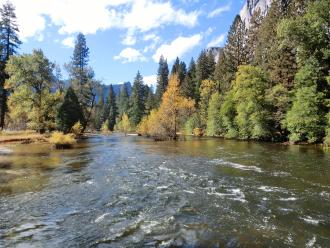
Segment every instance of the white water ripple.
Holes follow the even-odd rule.
[[[223,165],[237,169],[248,171],[254,171],[260,173],[264,172],[263,171],[262,169],[256,166],[251,166],[243,165],[238,163],[228,162],[230,161],[225,161],[222,159],[213,159],[215,160],[211,160],[210,163],[219,164]]]

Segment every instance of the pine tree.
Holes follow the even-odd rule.
[[[231,76],[229,80],[231,81],[234,77],[240,65],[244,65],[248,62],[247,53],[247,31],[244,23],[241,19],[239,15],[237,15],[234,20],[233,24],[231,26],[228,34],[227,41],[225,48],[225,52],[227,60],[226,59],[227,64],[226,65],[228,73],[230,73]]]
[[[228,73],[227,64],[227,58],[223,48],[221,49],[219,53],[218,61],[215,67],[214,78],[215,81],[217,85],[217,90],[224,93],[228,91],[230,89],[231,83],[232,75],[229,71]]]
[[[160,58],[158,71],[157,76],[157,83],[156,90],[155,99],[157,106],[158,106],[161,100],[162,96],[166,89],[168,84],[169,71],[167,61],[162,55]]]
[[[71,63],[67,67],[70,77],[71,85],[75,91],[84,113],[85,119],[85,123],[82,123],[85,130],[90,121],[95,103],[96,95],[96,91],[98,83],[94,78],[94,72],[91,67],[88,66],[89,56],[89,49],[87,46],[85,37],[82,33],[78,33],[73,54],[71,59]]]
[[[213,57],[209,54],[204,50],[200,53],[200,54],[197,61],[196,68],[196,87],[195,92],[196,100],[199,101],[200,93],[201,92],[199,92],[202,81],[208,79],[212,78],[214,71],[214,57]],[[213,58],[213,62],[212,59],[212,57]]]
[[[18,49],[21,42],[19,39],[18,34],[19,30],[16,21],[15,8],[11,2],[7,1],[3,5],[0,9],[0,14],[1,18],[0,23],[0,42],[1,46],[0,63],[0,129],[3,129],[5,122],[5,116],[7,109],[7,101],[8,93],[4,86],[6,78],[8,80],[8,76],[5,71],[5,67],[8,60],[10,56],[16,54]]]
[[[182,95],[188,98],[195,99],[196,78],[196,65],[193,58],[192,58],[189,65],[187,72],[184,78],[180,88],[181,92]]]
[[[132,89],[132,93],[130,97],[130,109],[129,114],[131,123],[135,126],[137,126],[141,120],[143,116],[145,111],[144,98],[144,91],[143,78],[139,71],[138,72],[134,80],[133,88]]]
[[[174,63],[173,64],[171,71],[171,75],[177,74],[179,71],[180,61],[181,60],[177,57]]]
[[[150,114],[151,110],[155,108],[155,95],[154,95],[152,87],[148,87],[147,98],[146,96],[145,105],[145,114],[148,115]]]
[[[129,107],[129,97],[127,87],[125,83],[121,86],[120,92],[118,98],[118,111],[120,118],[124,113],[128,113]]]
[[[99,86],[101,87],[98,87],[98,103],[96,104],[95,111],[94,123],[94,127],[96,130],[100,130],[103,123],[103,112],[105,103],[104,102],[104,90],[103,86]],[[82,121],[81,123],[83,123]]]
[[[216,63],[215,60],[215,56],[212,52],[211,49],[209,52],[208,50],[207,57],[208,75],[209,73],[208,79],[212,79],[213,80],[215,68]]]
[[[116,101],[116,97],[112,85],[110,85],[109,90],[109,94],[106,100],[106,102],[104,106],[103,117],[103,122],[106,122],[108,126],[108,130],[113,131],[116,123],[117,111]]]
[[[74,124],[78,122],[83,123],[84,121],[84,117],[77,97],[72,87],[69,87],[65,95],[64,100],[58,111],[57,118],[57,123],[58,129],[66,133],[70,132],[70,131]]]
[[[247,34],[247,60],[249,64],[252,64],[254,61],[255,54],[254,54],[258,44],[259,44],[259,33],[262,22],[264,18],[264,17],[261,13],[260,9],[258,9],[254,11],[251,18],[249,28]]]

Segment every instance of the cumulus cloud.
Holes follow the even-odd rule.
[[[225,40],[225,34],[221,34],[221,35],[217,37],[210,41],[207,45],[208,49],[210,47],[217,47],[222,45]]]
[[[115,56],[114,57],[115,60],[121,60],[123,64],[124,63],[134,62],[141,61],[146,61],[146,58],[137,50],[133,48],[128,47],[121,51],[119,55]]]
[[[73,48],[74,46],[75,38],[72,36],[65,38],[62,42],[63,45],[69,48]]]
[[[175,9],[170,1],[162,2],[154,0],[95,0],[93,1],[87,0],[11,0],[16,7],[16,12],[21,32],[20,33],[22,39],[24,39],[38,35],[44,30],[47,24],[45,20],[49,20],[52,25],[58,26],[60,34],[71,34],[79,32],[86,34],[94,34],[100,30],[104,30],[115,27],[115,28],[126,29],[132,32],[136,31],[145,32],[158,27],[171,24],[182,25],[189,27],[195,26],[199,15],[198,11],[187,12],[182,9]],[[7,0],[0,0],[1,5]],[[128,43],[134,43],[131,38]]]
[[[175,61],[176,57],[180,57],[192,49],[196,46],[199,45],[202,39],[202,35],[200,34],[195,34],[195,35],[188,37],[186,37],[180,36],[168,44],[164,44],[162,45],[158,48],[153,56],[154,62],[158,62],[161,55],[162,55],[170,62]]]
[[[144,76],[143,79],[144,79],[144,83],[145,83],[150,86],[155,86],[155,85],[157,81],[157,75],[151,75],[149,76]]]
[[[213,18],[225,12],[226,12],[230,11],[231,7],[231,2],[230,2],[226,5],[222,6],[218,8],[217,8],[208,14],[208,18]]]

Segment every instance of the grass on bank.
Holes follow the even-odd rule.
[[[56,131],[55,133],[54,131],[49,139],[49,143],[53,144],[58,149],[62,149],[71,148],[76,142],[74,134],[65,134],[62,132],[60,132]]]
[[[43,141],[41,142],[47,141],[46,135],[37,133],[35,131],[31,130],[26,130],[24,131],[0,131],[0,143],[15,142],[30,143],[34,142],[38,142]]]

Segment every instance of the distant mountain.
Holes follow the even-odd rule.
[[[205,51],[210,52],[211,52],[215,58],[216,63],[218,60],[220,51],[224,48],[221,47],[210,47]]]
[[[112,86],[115,94],[117,97],[120,93],[120,90],[123,84],[125,84],[129,95],[131,94],[132,88],[131,84],[130,82],[126,82],[122,84],[113,84]],[[103,95],[104,99],[109,95],[110,85],[104,85],[102,84],[101,86],[103,90]]]
[[[255,10],[260,9],[261,13],[261,14],[265,15],[267,12],[271,4],[272,0],[246,0],[246,1],[243,7],[240,12],[241,19],[243,20],[247,28],[249,25],[252,15]]]

